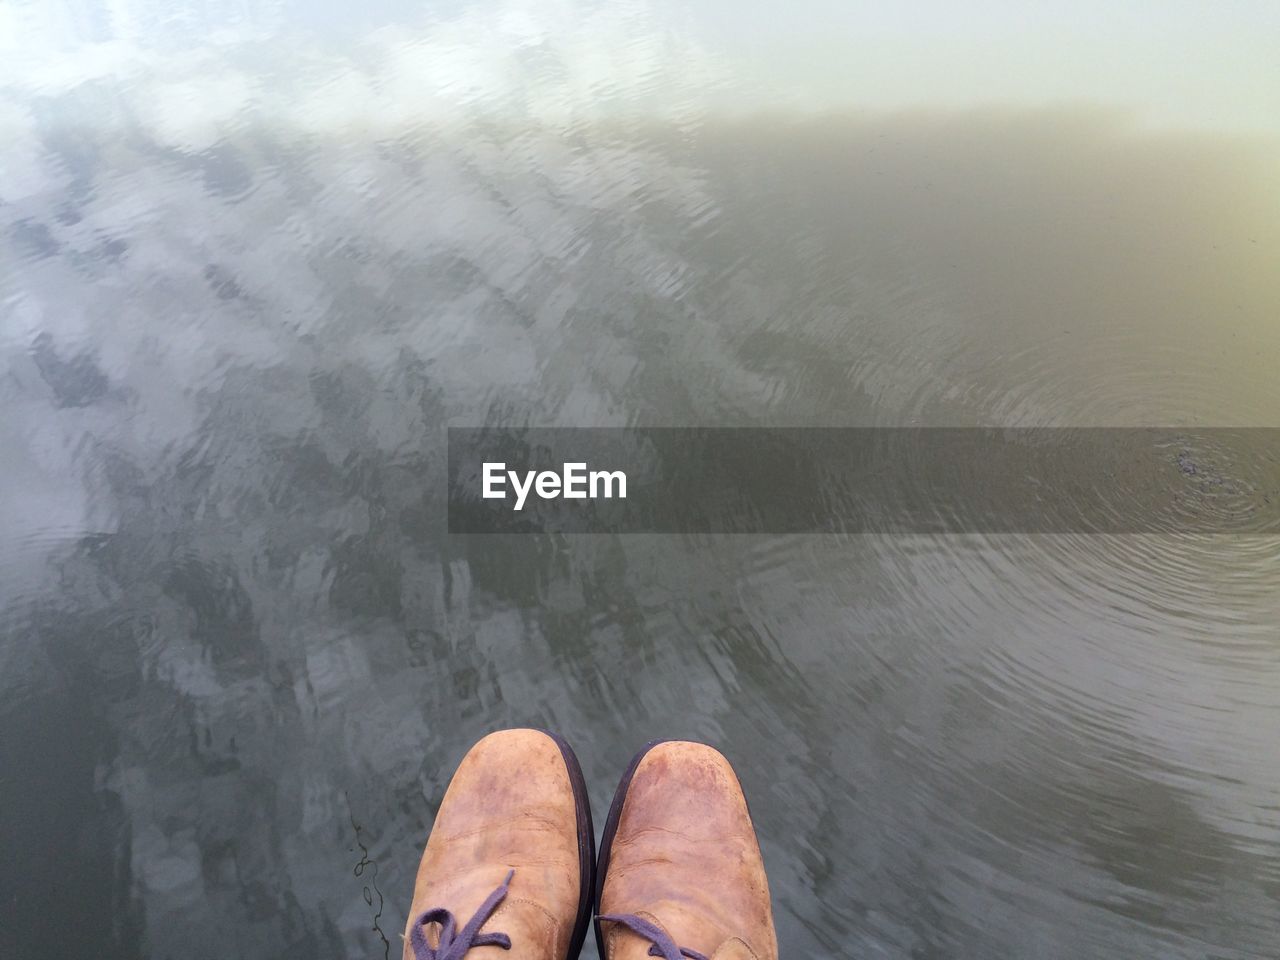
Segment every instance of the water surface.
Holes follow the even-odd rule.
[[[0,553],[0,812],[10,868],[0,879],[0,952],[5,956],[219,956],[396,957],[419,850],[451,770],[471,741],[501,725],[553,726],[576,744],[601,820],[618,774],[646,738],[687,735],[716,742],[738,765],[761,835],[786,957],[1273,957],[1280,912],[1280,542],[1260,536],[461,537],[444,532],[445,428],[449,425],[1280,425],[1280,139],[1257,124],[1153,123],[1129,103],[938,103],[903,107],[771,104],[698,27],[654,6],[463,6],[428,18],[390,3],[354,14],[276,6],[115,4],[18,6],[26,46],[69,54],[8,67],[0,100]]]

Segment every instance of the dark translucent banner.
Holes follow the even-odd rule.
[[[1280,533],[1280,428],[626,428],[453,428],[449,430],[449,530],[455,533],[865,533]]]

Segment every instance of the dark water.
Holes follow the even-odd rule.
[[[444,532],[446,425],[1278,425],[1280,409],[1280,151],[1265,137],[1153,130],[1104,108],[753,116],[572,110],[614,94],[577,88],[552,44],[524,47],[518,67],[556,94],[509,111],[432,108],[430,77],[471,76],[447,58],[470,34],[430,48],[433,70],[384,74],[354,58],[334,75],[254,74],[312,98],[281,116],[237,90],[240,46],[223,53],[194,23],[192,35],[215,52],[154,88],[120,65],[64,88],[6,89],[9,164],[0,173],[0,635],[0,956],[375,957],[396,956],[420,846],[452,767],[470,742],[496,727],[531,724],[559,729],[577,746],[601,820],[617,775],[646,738],[685,735],[714,741],[737,763],[759,825],[785,957],[1274,958],[1280,941],[1280,549],[1274,536],[465,537]],[[350,88],[375,85],[383,110],[341,113]]]

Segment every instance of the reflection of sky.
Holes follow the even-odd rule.
[[[1267,0],[1208,3],[1183,0],[1144,4],[1059,0],[1031,4],[1001,0],[970,6],[939,0],[872,3],[843,0],[734,0],[582,2],[578,0],[499,0],[425,5],[399,0],[352,4],[328,0],[66,0],[0,4],[0,88],[65,88],[96,76],[157,70],[184,51],[202,51],[190,68],[213,82],[210,54],[216,50],[221,72],[236,69],[222,58],[239,49],[245,64],[283,53],[278,70],[344,68],[332,58],[345,54],[375,62],[387,43],[415,43],[414,58],[438,62],[444,73],[423,69],[419,82],[442,84],[471,70],[505,63],[514,49],[553,49],[570,71],[586,80],[583,97],[648,110],[661,101],[668,78],[680,103],[688,106],[687,71],[668,77],[669,66],[698,64],[723,82],[701,84],[700,100],[723,109],[855,107],[875,110],[1087,102],[1117,105],[1160,124],[1280,132],[1280,4]]]
[[[1228,0],[1218,3],[1189,0],[1138,3],[1109,0],[1049,0],[1035,3],[1007,0],[965,5],[948,0],[902,0],[892,3],[840,0],[797,0],[784,4],[754,0],[706,0],[696,5],[700,23],[747,72],[797,91],[791,102],[818,104],[834,101],[878,108],[1088,100],[1132,107],[1160,122],[1267,129],[1280,129],[1280,4],[1270,0]]]

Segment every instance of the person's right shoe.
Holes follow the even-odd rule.
[[[704,744],[682,741],[657,741],[636,756],[618,788],[605,827],[597,867],[595,932],[601,960],[639,960],[658,955],[668,960],[778,960],[768,885],[761,854],[741,786],[730,764],[718,751]]]

